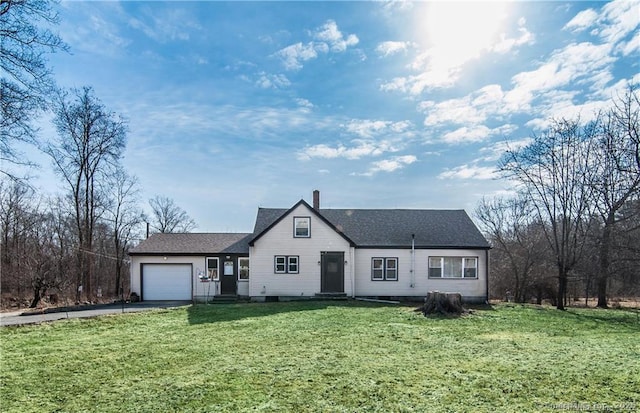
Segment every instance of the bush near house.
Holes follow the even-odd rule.
[[[0,399],[3,412],[84,411],[88,412],[157,411],[203,412],[214,411],[431,411],[552,411],[573,406],[606,407],[616,411],[634,411],[640,408],[640,322],[635,312],[622,310],[571,309],[567,311],[535,306],[501,305],[480,309],[459,318],[425,317],[410,307],[348,301],[344,302],[304,302],[249,304],[199,305],[173,310],[102,317],[88,320],[68,320],[42,325],[0,329],[1,365]]]

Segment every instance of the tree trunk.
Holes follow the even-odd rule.
[[[615,216],[611,213],[605,221],[605,224],[603,230],[600,250],[599,265],[599,272],[597,284],[597,296],[598,298],[597,307],[602,308],[608,308],[607,297],[607,283],[609,276],[610,258],[609,260],[612,226],[615,221]]]
[[[559,279],[557,299],[556,308],[559,310],[565,310],[565,300],[567,284],[567,273],[561,269],[559,272]]]
[[[598,284],[597,282],[598,289],[597,298],[598,296],[597,307],[602,308],[608,308],[607,295],[607,289],[608,277],[601,275],[598,279]]]
[[[426,316],[431,314],[450,315],[452,314],[457,315],[467,312],[462,305],[462,298],[460,293],[443,293],[436,291],[430,291],[425,299],[425,304],[417,309],[415,310],[421,312]]]
[[[34,296],[29,308],[36,308],[40,301],[44,293],[43,289],[39,286],[35,286],[33,289]]]

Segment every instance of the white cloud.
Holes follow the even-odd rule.
[[[584,30],[590,27],[597,21],[598,17],[598,13],[592,9],[587,9],[580,12],[571,20],[564,26],[563,30],[569,30],[575,32],[579,32]]]
[[[602,20],[604,24],[599,34],[605,41],[615,43],[621,40],[629,34],[634,32],[640,24],[640,2],[636,1],[623,0],[619,0],[608,3],[603,6],[603,11]]]
[[[497,53],[506,53],[512,50],[513,48],[527,44],[531,44],[535,42],[535,37],[524,25],[526,21],[522,18],[519,23],[519,29],[518,27],[519,36],[515,38],[508,38],[504,32],[500,36],[500,41],[492,46],[491,50]]]
[[[317,29],[313,37],[317,40],[324,42],[330,46],[331,51],[336,52],[343,52],[350,46],[358,44],[359,40],[357,36],[352,33],[345,38],[338,28],[336,22],[332,20],[328,20],[326,23]]]
[[[89,5],[82,2],[64,3],[63,7],[67,8],[66,12],[74,17],[67,20],[61,18],[60,27],[60,35],[65,42],[70,45],[71,49],[76,51],[80,50],[107,56],[116,56],[122,53],[124,49],[131,44],[131,40],[124,35],[118,22],[125,15],[121,4],[113,2],[99,3]]]
[[[396,152],[404,148],[414,138],[416,133],[413,123],[405,120],[396,122],[383,120],[353,119],[343,124],[339,125],[345,134],[356,137],[351,140],[350,144],[338,143],[334,145],[320,144],[307,146],[298,153],[298,159],[305,160],[316,158],[333,159],[331,158],[359,159],[366,156],[378,156],[390,152]]]
[[[378,120],[358,119],[354,119],[343,125],[341,125],[345,130],[362,138],[372,138],[384,134],[392,133],[397,134],[406,132],[414,127],[410,121],[403,121],[395,122]]]
[[[533,129],[542,130],[550,126],[552,118],[559,119],[573,119],[580,118],[584,122],[594,119],[598,112],[605,110],[611,106],[610,100],[611,96],[600,99],[591,99],[581,103],[575,103],[569,96],[574,93],[567,92],[563,93],[559,91],[553,96],[549,97],[546,103],[537,107],[537,117],[527,122],[525,125]]]
[[[488,85],[465,96],[440,102],[426,101],[420,103],[418,109],[425,113],[424,125],[442,127],[456,125],[463,126],[449,131],[442,138],[445,142],[456,143],[467,141],[481,141],[499,133],[508,134],[514,130],[498,128],[492,131],[485,123],[492,120],[507,120],[515,114],[535,113],[535,117],[525,125],[537,129],[546,127],[550,117],[564,117],[571,118],[579,115],[585,120],[590,119],[595,112],[605,107],[611,96],[609,84],[614,78],[612,71],[615,60],[611,43],[597,44],[585,42],[570,44],[553,52],[547,60],[540,63],[535,69],[517,74],[511,78],[512,88],[504,91],[500,85]],[[578,103],[585,99],[586,103]]]
[[[604,5],[600,13],[592,9],[587,9],[580,12],[570,21],[564,26],[564,30],[569,30],[573,32],[580,32],[592,28],[590,33],[599,36],[606,42],[615,44],[621,41],[628,35],[633,33],[640,24],[640,3],[636,1],[622,0],[610,2]]]
[[[345,37],[339,29],[335,21],[329,20],[324,24],[317,28],[314,32],[310,34],[313,40],[305,44],[301,42],[295,43],[277,51],[274,56],[280,58],[286,70],[302,70],[304,62],[318,57],[318,53],[323,53],[325,54],[330,52],[339,53],[345,52],[349,46],[353,46],[359,43],[358,37],[353,34],[348,35]]]
[[[479,152],[484,155],[473,162],[491,162],[493,163],[497,161],[509,150],[517,150],[526,146],[532,142],[532,138],[526,138],[505,140],[493,143],[488,146],[481,148]]]
[[[476,124],[484,122],[488,116],[472,104],[473,95],[468,95],[462,98],[451,99],[436,103],[435,101],[424,101],[419,105],[419,109],[427,113],[424,123],[425,126],[433,126],[447,123],[460,124]]]
[[[354,140],[354,146],[348,147],[342,144],[332,147],[325,144],[319,144],[306,147],[298,153],[298,159],[303,160],[309,160],[313,158],[322,158],[326,159],[343,158],[351,160],[359,159],[365,156],[377,156],[387,152],[395,152],[397,149],[388,141],[374,142]]]
[[[316,59],[317,55],[316,49],[313,43],[302,44],[301,42],[288,46],[275,53],[275,55],[281,59],[286,70],[300,70],[303,66],[302,62],[312,59]]]
[[[429,2],[425,7],[425,19],[423,23],[425,49],[415,57],[409,68],[417,73],[395,78],[380,85],[381,91],[398,91],[416,96],[428,90],[452,87],[461,76],[463,66],[470,61],[479,58],[489,52],[505,54],[518,47],[534,43],[536,37],[525,27],[526,19],[519,18],[516,35],[512,36],[503,29],[506,13],[505,4],[500,2],[465,3],[465,7],[461,8],[456,2]],[[377,52],[384,56],[406,49],[407,45],[400,42],[385,42],[378,45]]]
[[[463,179],[486,180],[494,179],[498,177],[497,171],[494,167],[470,166],[466,164],[450,170],[447,170],[438,175],[438,178],[443,179]]]
[[[150,38],[159,43],[165,43],[170,40],[177,40],[184,41],[189,40],[193,31],[202,29],[196,18],[184,9],[173,7],[169,8],[145,8],[138,18],[131,17],[127,23],[133,28],[141,31]]]
[[[393,41],[386,41],[379,44],[375,49],[377,53],[383,57],[391,56],[397,53],[406,51],[412,44],[411,42]]]
[[[417,157],[413,155],[406,155],[402,156],[399,156],[379,161],[373,162],[371,168],[366,172],[359,175],[366,176],[371,176],[379,172],[393,172],[413,163],[417,161]]]
[[[535,99],[542,102],[561,96],[565,98],[575,96],[576,92],[565,92],[561,89],[573,84],[581,86],[576,90],[584,90],[586,84],[596,88],[601,88],[605,82],[611,79],[611,66],[615,60],[611,55],[612,48],[610,44],[604,44],[596,45],[592,43],[584,42],[571,44],[553,53],[551,57],[534,70],[517,74],[512,77],[513,88],[505,93],[503,104],[503,113],[523,112],[530,110],[532,104]]]
[[[294,99],[298,105],[306,110],[309,110],[315,107],[314,106],[309,100],[302,98],[301,98]]]
[[[609,65],[615,60],[610,54],[612,49],[610,44],[596,45],[592,43],[584,42],[571,44],[553,54],[548,61],[535,70],[527,72],[522,72],[512,77],[513,89],[521,89],[530,93],[551,90],[566,86],[575,81],[588,79],[604,70],[609,70]]]
[[[287,87],[291,85],[291,84],[287,77],[281,74],[269,74],[261,71],[258,75],[258,80],[254,83],[258,86],[264,89],[279,89]]]
[[[462,127],[447,133],[443,136],[442,140],[447,143],[459,143],[480,142],[486,140],[492,136],[497,135],[507,135],[517,129],[517,126],[513,125],[504,125],[500,127],[491,129],[484,125],[477,125],[472,127]]]
[[[627,42],[621,42],[618,48],[623,55],[627,56],[633,53],[636,53],[640,51],[640,31],[636,31],[635,35]]]

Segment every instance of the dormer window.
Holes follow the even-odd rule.
[[[294,238],[310,238],[310,217],[294,217]]]

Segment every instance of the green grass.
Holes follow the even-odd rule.
[[[463,318],[425,318],[411,308],[359,302],[297,302],[255,304],[201,305],[177,309],[0,329],[0,410],[4,412],[92,412],[339,411],[520,412],[556,411],[570,407],[640,410],[640,323],[633,312],[620,310],[573,309],[563,312],[548,308],[502,305],[479,310]]]

